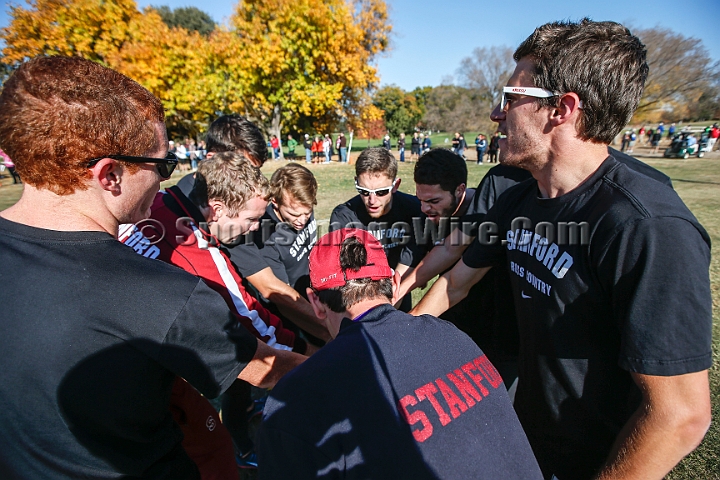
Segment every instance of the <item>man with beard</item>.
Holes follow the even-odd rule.
[[[422,212],[428,217],[422,236],[429,253],[425,258],[432,258],[437,252],[444,254],[445,242],[456,241],[456,236],[450,237],[453,230],[458,229],[467,239],[477,234],[477,222],[482,220],[483,214],[477,215],[468,212],[474,202],[475,189],[466,187],[467,177],[466,160],[446,149],[434,149],[422,156],[416,165],[414,171],[416,194],[421,203]],[[518,336],[516,323],[504,315],[499,315],[500,304],[512,302],[511,289],[496,289],[497,282],[508,275],[504,272],[493,271],[472,287],[467,297],[443,313],[439,317],[452,323],[474,340],[499,371],[507,388],[514,392],[512,388],[517,377],[517,362]],[[417,273],[423,274],[415,269],[406,276],[399,290],[399,295],[405,295],[417,286]],[[432,273],[441,275],[451,267],[452,262],[442,270]],[[431,229],[436,229],[436,233],[430,235]],[[423,278],[423,285],[430,278]]]
[[[438,280],[414,311],[437,314],[458,302],[491,267],[505,265],[510,275],[521,340],[519,378],[515,407],[546,478],[604,478],[628,477],[661,478],[700,443],[710,423],[708,371],[711,361],[711,305],[708,270],[710,253],[708,235],[673,190],[624,166],[607,153],[607,146],[630,119],[638,104],[648,72],[645,46],[624,27],[612,22],[593,22],[585,19],[577,23],[557,22],[541,26],[515,51],[516,68],[491,116],[506,137],[500,140],[501,163],[526,169],[534,177],[506,191],[489,211],[477,237],[456,266]]]

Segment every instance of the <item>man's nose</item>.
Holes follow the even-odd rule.
[[[500,108],[500,103],[498,103],[492,111],[490,115],[490,116],[491,121],[498,123],[505,119],[505,112],[504,110]]]

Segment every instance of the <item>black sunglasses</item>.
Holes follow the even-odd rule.
[[[178,163],[178,157],[172,152],[168,152],[165,158],[158,158],[122,155],[107,155],[100,157],[90,159],[86,168],[90,168],[104,158],[106,158],[133,163],[152,163],[156,164],[158,173],[161,177],[166,179],[170,177]]]

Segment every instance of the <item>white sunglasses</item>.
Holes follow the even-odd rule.
[[[376,189],[370,189],[359,186],[356,178],[355,183],[355,187],[359,194],[365,197],[369,197],[371,194],[375,194],[378,197],[383,197],[389,194],[395,186],[397,182],[397,177],[389,187],[384,187]]]
[[[520,95],[524,95],[539,98],[548,98],[561,95],[560,94],[544,89],[536,87],[505,86],[502,91],[502,95],[500,105],[501,111],[505,111],[508,101],[508,100],[505,94],[508,93]],[[583,109],[583,102],[579,101],[579,108]]]

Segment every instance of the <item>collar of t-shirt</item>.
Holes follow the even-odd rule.
[[[350,200],[347,204],[350,210],[354,212],[358,219],[363,225],[367,226],[371,223],[380,223],[387,222],[391,224],[400,219],[401,221],[412,216],[411,206],[404,200],[403,195],[409,195],[399,191],[392,193],[392,201],[390,210],[378,218],[371,217],[365,206],[361,196],[357,195]],[[421,210],[418,206],[417,211]],[[408,210],[411,210],[409,215]]]
[[[612,155],[608,155],[598,169],[588,178],[581,184],[569,192],[558,197],[550,198],[542,198],[540,192],[536,185],[537,193],[536,201],[539,206],[549,208],[553,208],[558,205],[574,199],[586,194],[600,185],[599,181],[605,176],[617,168],[627,168],[615,159]]]
[[[396,310],[392,305],[383,303],[370,308],[361,314],[352,319],[345,317],[342,321],[340,327],[340,333],[347,328],[357,324],[375,321],[383,317],[386,312]]]

